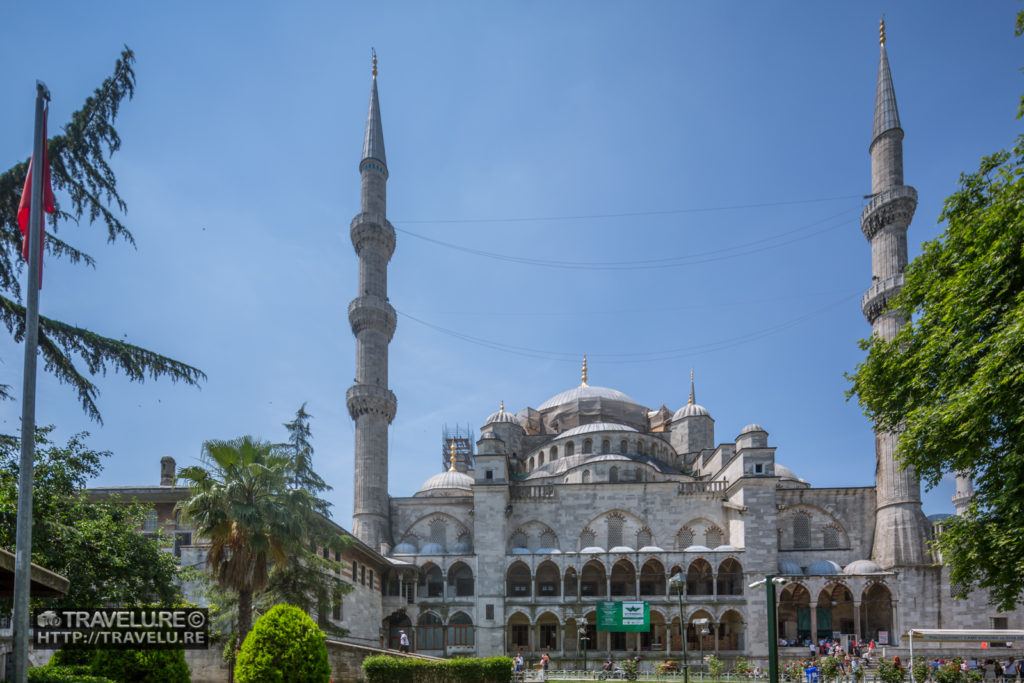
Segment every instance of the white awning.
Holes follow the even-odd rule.
[[[1008,642],[1020,640],[1024,640],[1024,630],[992,629],[911,629],[905,634],[909,637],[929,641],[966,642]]]

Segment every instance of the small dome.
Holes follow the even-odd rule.
[[[456,471],[446,471],[432,476],[424,483],[415,495],[420,497],[454,495],[463,495],[471,493],[474,480],[467,474]]]
[[[755,432],[759,432],[768,433],[760,424],[752,423],[747,425],[740,431],[740,435]]]
[[[778,564],[778,570],[781,575],[790,575],[801,576],[803,575],[803,571],[799,564],[789,560],[780,560]]]
[[[777,462],[774,465],[775,476],[780,478],[779,488],[800,488],[800,486],[792,486],[793,483],[803,486],[811,485],[804,479],[797,476],[793,471]]]
[[[503,403],[502,403],[501,408],[496,412],[490,415],[485,422],[485,426],[496,423],[504,423],[520,425],[518,418],[513,414],[505,411]]]
[[[417,549],[414,545],[407,543],[400,543],[392,549],[392,555],[413,555],[417,554]]]
[[[561,554],[560,550],[556,548],[540,548],[534,553],[540,555],[548,555]]]
[[[633,548],[626,546],[613,546],[609,552],[614,553],[628,553],[635,552]]]
[[[530,548],[520,547],[516,547],[511,549],[511,554],[516,555],[524,555],[531,554]]]
[[[806,573],[808,576],[821,575],[837,575],[843,573],[842,568],[835,562],[826,560],[812,563],[807,569]]]
[[[881,573],[882,571],[878,565],[872,561],[867,559],[852,561],[843,569],[843,573],[847,575],[855,575]]]
[[[597,546],[590,546],[582,549],[580,552],[582,554],[592,554],[603,553],[606,551],[602,548]]]
[[[499,436],[492,430],[488,430],[481,435],[481,440],[501,440]]]
[[[714,552],[731,552],[737,550],[734,546],[726,544],[727,545],[721,545],[714,548]]]
[[[686,548],[685,548],[684,552],[711,552],[711,549],[705,546],[701,545],[692,545]]]
[[[644,546],[640,548],[640,552],[664,552],[663,548],[656,546],[650,545],[648,546]]]
[[[461,554],[463,555],[472,554],[472,550],[469,544],[464,542],[459,542],[451,547],[451,552],[455,554]]]
[[[558,438],[562,438],[597,432],[615,431],[618,432],[638,432],[638,430],[630,426],[614,423],[602,422],[579,425],[558,435]]]
[[[703,406],[693,403],[695,404],[689,404],[677,410],[672,419],[677,420],[684,418],[699,416],[710,417],[709,411]]]
[[[443,546],[437,543],[428,542],[424,545],[420,554],[429,555],[439,555],[445,553]]]

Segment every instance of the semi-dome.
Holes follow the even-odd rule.
[[[489,416],[485,422],[485,426],[497,423],[505,423],[518,425],[520,424],[518,418],[513,414],[505,411],[503,401],[502,401],[499,410]]]
[[[778,563],[778,570],[781,575],[788,575],[803,576],[803,570],[799,564],[790,560],[780,560]]]
[[[635,428],[630,426],[617,423],[602,422],[579,425],[558,435],[562,438],[597,432],[618,431],[631,432],[635,433],[639,431]]]
[[[851,562],[843,569],[843,573],[847,575],[856,575],[880,573],[882,572],[881,568],[873,561],[866,559],[862,559]]]
[[[472,493],[473,478],[467,474],[453,470],[432,475],[424,484],[414,496],[419,497],[466,495]]]
[[[843,573],[842,567],[835,562],[827,560],[813,562],[806,570],[806,574],[810,576],[817,575],[837,575]]]

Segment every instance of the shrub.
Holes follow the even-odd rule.
[[[754,669],[744,657],[738,657],[734,664],[733,672],[739,675],[747,675]]]
[[[679,662],[676,660],[667,660],[657,665],[656,672],[661,675],[672,673],[678,673],[680,670]]]
[[[95,650],[79,649],[62,649],[54,652],[49,661],[49,666],[89,665],[93,656]]]
[[[890,661],[883,658],[879,660],[877,668],[877,677],[886,683],[902,683],[905,676],[905,672],[902,668],[898,668]]]
[[[512,660],[507,657],[477,658],[467,658],[439,661],[432,661],[379,655],[366,658],[363,663],[367,683],[430,683],[441,680],[453,683],[509,683],[512,678]]]
[[[911,664],[911,669],[914,680],[920,683],[926,681],[931,677],[932,671],[925,658],[921,657],[914,657]]]
[[[826,682],[834,681],[837,677],[839,673],[839,661],[836,657],[830,656],[826,656],[819,662],[819,676]]]
[[[712,677],[716,679],[719,678],[725,667],[724,662],[714,655],[708,655],[706,659],[708,670]]]
[[[137,681],[145,681],[149,683],[190,683],[190,672],[185,660],[183,650],[97,650],[93,655],[90,667],[95,675],[104,676],[118,683],[133,683]]]
[[[27,672],[27,680],[31,683],[117,683],[110,679],[89,674],[89,667],[84,665],[65,666],[50,664],[46,666],[29,668]]]
[[[238,683],[271,683],[289,681],[301,681],[311,683],[329,683],[331,672],[325,642],[325,636],[313,620],[299,608],[288,605],[276,605],[260,618],[245,639],[238,656],[235,671],[235,678]]]

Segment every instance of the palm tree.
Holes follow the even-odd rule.
[[[191,488],[192,496],[178,505],[185,521],[191,522],[198,538],[210,543],[207,562],[220,586],[238,593],[238,643],[242,642],[251,628],[253,594],[266,586],[271,563],[279,567],[286,565],[291,554],[304,554],[309,530],[318,518],[316,498],[304,489],[291,486],[294,475],[294,459],[280,447],[247,436],[227,441],[211,440],[203,444],[202,465],[183,468],[178,474]]]

